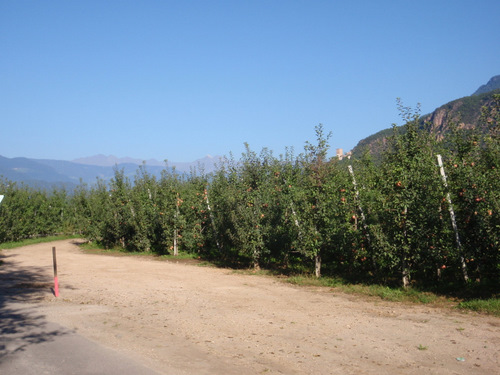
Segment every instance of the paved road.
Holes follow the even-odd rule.
[[[32,375],[85,375],[96,374],[119,375],[127,374],[148,375],[158,374],[127,357],[110,349],[93,342],[62,326],[47,321],[44,316],[37,313],[36,305],[14,302],[5,302],[1,304],[0,313],[0,374],[5,375],[13,374]]]

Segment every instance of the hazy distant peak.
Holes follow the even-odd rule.
[[[164,163],[154,159],[150,159],[148,160],[125,157],[119,158],[113,155],[107,155],[99,154],[92,156],[79,158],[73,160],[74,163],[90,165],[99,166],[103,166],[108,167],[121,164],[134,164],[141,165],[145,161],[147,165],[152,166],[164,166]]]
[[[8,158],[0,155],[0,175],[11,181],[20,181],[30,186],[41,187],[50,189],[55,186],[63,186],[68,189],[72,189],[82,182],[91,185],[95,184],[97,179],[104,181],[110,181],[115,175],[114,166],[118,164],[120,169],[124,171],[125,176],[133,180],[143,160],[126,157],[121,158],[111,155],[100,155],[81,158],[72,161],[41,159],[29,159],[24,157]],[[187,162],[161,163],[154,159],[146,160],[146,170],[152,175],[160,178],[164,171],[171,171],[174,166],[177,173],[209,173],[215,170],[217,162],[221,160],[220,156],[208,155],[193,162]]]
[[[109,155],[107,156],[103,154],[97,154],[99,155],[95,155],[87,157],[80,158],[72,160],[72,162],[80,164],[92,165],[101,166],[113,166],[118,163],[119,159],[115,156],[113,155]]]
[[[142,165],[144,161],[147,166],[165,166],[165,162],[154,159],[147,159],[149,160],[126,157],[119,158],[113,155],[107,155],[99,154],[93,156],[78,158],[71,161],[75,163],[95,166],[112,167],[116,165],[125,164],[131,164]],[[214,156],[207,154],[204,158],[198,159],[194,161],[184,162],[169,162],[169,164],[176,165],[188,165],[192,164],[195,165],[199,162],[209,161],[211,163],[220,159],[220,156]]]

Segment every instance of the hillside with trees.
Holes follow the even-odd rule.
[[[431,113],[420,117],[419,122],[421,128],[427,130],[438,140],[443,140],[449,136],[454,128],[473,129],[478,132],[484,133],[488,131],[487,127],[481,121],[481,111],[484,106],[491,106],[494,101],[495,95],[500,94],[500,75],[491,78],[487,84],[481,86],[473,95],[454,100],[441,106]],[[364,152],[370,152],[375,159],[379,160],[380,156],[387,146],[387,139],[391,134],[393,129],[389,128],[380,131],[360,141],[352,151],[354,157],[360,158]],[[401,127],[400,131],[404,131],[404,127]]]

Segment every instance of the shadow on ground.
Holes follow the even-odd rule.
[[[0,253],[0,362],[4,361],[7,356],[24,351],[29,346],[51,341],[57,337],[69,333],[69,331],[47,329],[46,317],[37,312],[36,302],[39,302],[48,296],[53,292],[51,279],[48,275],[47,268],[39,267],[22,267],[16,260],[16,254],[10,254]]]

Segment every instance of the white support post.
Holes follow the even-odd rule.
[[[467,267],[464,258],[462,254],[462,246],[456,222],[456,218],[453,207],[450,194],[447,190],[446,196],[449,206],[449,210],[453,229],[455,233],[455,238],[459,252],[461,260],[461,265],[464,279],[467,283],[468,279]],[[440,154],[438,154],[437,157],[439,167],[443,182],[444,187],[448,190],[447,180],[442,161],[442,158]]]
[[[370,242],[370,239],[366,222],[366,219],[362,208],[360,203],[359,202],[359,193],[355,177],[353,170],[352,165],[348,165],[348,169],[352,177],[352,179],[355,191],[355,195],[356,199],[358,202],[358,207],[363,224],[368,242]]]
[[[213,214],[209,203],[208,192],[208,185],[204,190],[204,196],[206,203],[212,227],[214,240],[215,240],[219,252],[222,252],[222,248],[219,242],[218,237],[219,237],[217,231]]]

